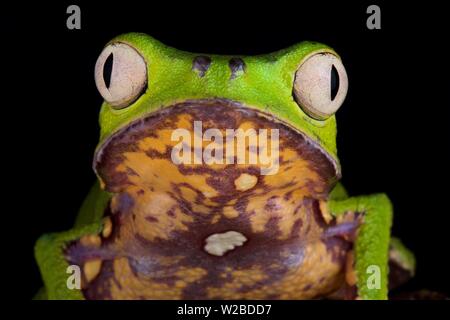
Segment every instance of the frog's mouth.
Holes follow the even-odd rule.
[[[85,273],[88,284],[84,292],[87,298],[111,297],[116,298],[166,298],[181,297],[190,298],[225,297],[233,293],[237,297],[236,288],[224,291],[220,289],[230,270],[241,270],[243,274],[237,277],[250,285],[254,282],[266,282],[266,274],[274,274],[270,279],[273,283],[261,297],[276,296],[283,285],[303,285],[311,287],[315,277],[330,276],[339,269],[318,268],[295,279],[301,283],[293,283],[285,276],[293,265],[300,264],[305,255],[297,241],[307,241],[311,237],[317,240],[319,226],[306,216],[317,213],[318,203],[325,199],[339,176],[337,164],[324,150],[305,135],[282,122],[259,111],[226,100],[202,100],[180,103],[153,113],[118,131],[99,148],[95,156],[94,167],[105,189],[113,194],[108,210],[113,226],[100,241],[87,239],[71,247],[68,253],[69,260],[76,263],[88,256],[104,262],[100,265],[91,263]],[[247,145],[239,150],[237,137],[231,147],[228,135],[236,133],[239,128],[251,135],[253,128],[258,137],[245,139]],[[315,259],[326,262],[329,257],[321,248],[315,249]],[[331,282],[322,280],[321,286],[335,286]],[[94,251],[86,250],[86,244],[96,247]],[[305,297],[314,296],[314,292],[305,292]],[[251,153],[257,154],[251,162]]]
[[[318,186],[322,184],[324,193],[340,178],[339,167],[335,160],[320,146],[304,134],[282,121],[261,111],[249,108],[227,100],[208,99],[188,101],[165,108],[133,122],[115,133],[98,148],[94,158],[94,169],[109,192],[120,192],[124,186],[140,184],[145,180],[147,184],[161,187],[156,180],[173,184],[179,182],[197,184],[198,191],[210,199],[206,194],[220,196],[241,194],[234,178],[246,173],[256,177],[259,185],[268,184],[261,180],[274,180],[294,183],[294,179],[302,179],[304,183],[316,182]],[[203,185],[198,185],[198,174],[205,179]],[[220,178],[220,187],[215,181]],[[165,173],[166,178],[160,173]]]

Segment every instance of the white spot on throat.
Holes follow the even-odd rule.
[[[257,184],[258,180],[257,176],[246,174],[248,173],[242,173],[234,182],[235,186],[237,190],[241,191],[245,191],[251,189]]]
[[[244,242],[248,239],[242,234],[236,231],[229,231],[224,233],[218,233],[210,235],[206,240],[206,244],[204,247],[205,251],[212,255],[219,256],[223,256],[227,252],[234,249],[238,246],[242,246]]]

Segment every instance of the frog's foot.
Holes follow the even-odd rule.
[[[389,247],[389,272],[388,276],[389,286],[389,290],[397,288],[413,277],[415,272],[415,259],[413,255],[408,249],[404,247],[398,238],[392,238]],[[359,299],[357,285],[358,278],[355,268],[355,257],[354,250],[352,250],[347,253],[347,257],[345,267],[345,281],[341,287],[326,298],[333,299],[339,299],[352,300]],[[351,240],[352,242],[356,241],[358,228],[361,224],[364,216],[360,215],[356,223],[351,227],[346,223],[343,224],[343,228],[338,226],[337,230],[341,230],[344,237]],[[395,295],[400,299],[408,299],[408,294]],[[410,298],[414,299],[414,293],[411,293]],[[434,293],[430,293],[430,299],[432,299]],[[419,292],[417,296],[422,295]],[[425,298],[426,294],[423,295]]]
[[[349,279],[349,285],[356,284],[356,299],[387,299],[388,287],[388,272],[390,229],[392,221],[392,206],[388,198],[383,194],[375,194],[377,195],[363,196],[351,198],[343,200],[334,200],[330,201],[329,206],[333,216],[338,218],[353,212],[361,213],[361,223],[356,233],[353,254],[353,259],[354,263],[350,263],[347,267],[347,274],[350,274]]]
[[[363,212],[353,212],[353,211],[344,213],[336,217],[331,216],[327,208],[323,208],[322,214],[329,225],[328,229],[325,231],[324,236],[328,237],[332,236],[341,238],[352,244],[351,249],[347,251],[345,260],[344,277],[344,281],[342,283],[340,288],[327,296],[327,299],[340,300],[354,300],[358,298],[356,285],[357,281],[357,278],[355,270],[355,262],[353,244],[357,237],[357,233],[363,221]]]

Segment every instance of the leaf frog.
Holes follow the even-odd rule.
[[[168,47],[147,35],[132,33],[119,36],[108,43],[100,54],[95,67],[95,83],[104,100],[100,112],[100,140],[94,155],[93,168],[98,178],[82,206],[72,230],[42,236],[36,244],[35,253],[45,286],[40,293],[40,297],[53,299],[387,299],[390,286],[414,273],[414,257],[397,239],[391,238],[392,204],[386,195],[348,196],[340,181],[341,171],[336,145],[336,113],[344,101],[348,86],[348,78],[340,57],[333,49],[321,43],[303,42],[274,53],[254,56],[195,54]],[[79,267],[79,291],[68,285],[70,265]]]

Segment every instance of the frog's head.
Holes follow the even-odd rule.
[[[303,42],[275,53],[255,56],[194,54],[170,48],[146,35],[133,33],[120,36],[109,42],[98,59],[95,72],[97,86],[104,99],[100,114],[101,138],[95,155],[94,168],[106,190],[116,193],[126,193],[136,200],[156,191],[194,206],[199,211],[235,204],[249,196],[264,195],[265,201],[283,195],[287,200],[293,192],[295,197],[325,198],[340,176],[340,168],[336,152],[336,122],[334,114],[343,102],[347,89],[347,75],[339,57],[329,46],[313,42]],[[159,200],[159,205],[165,201],[164,197]]]

